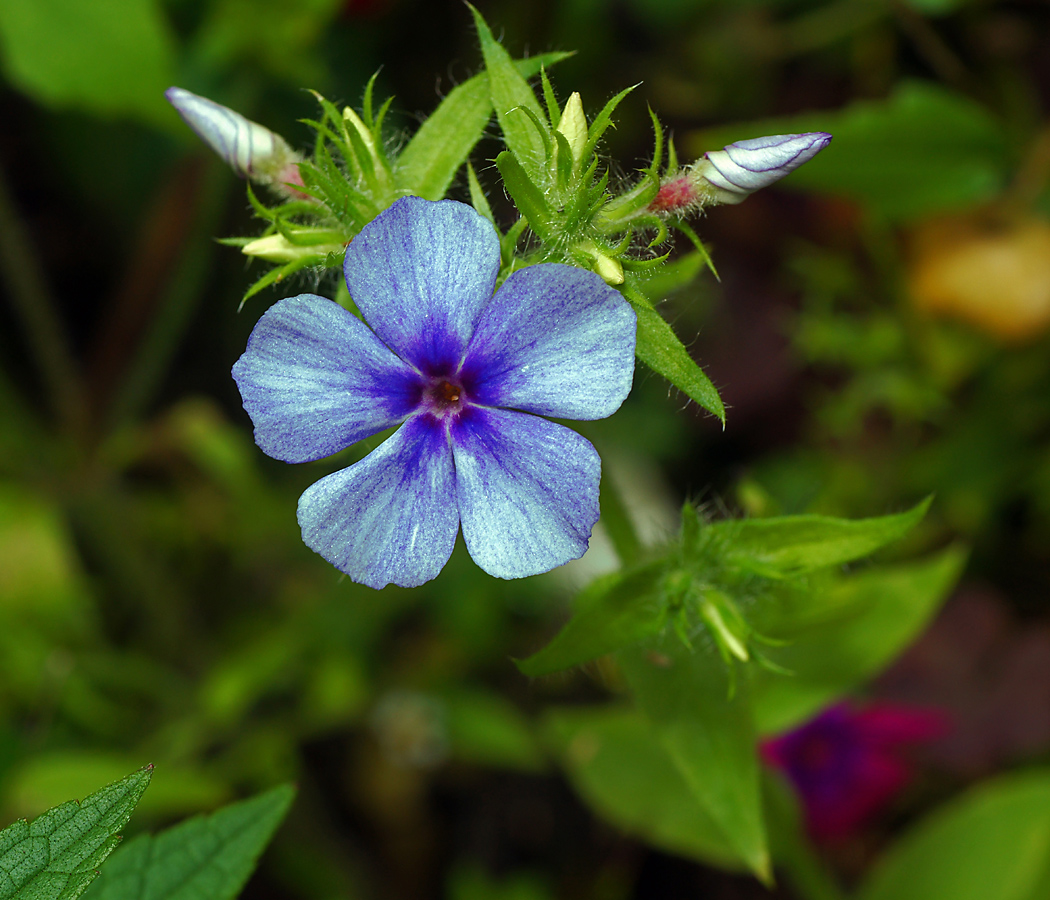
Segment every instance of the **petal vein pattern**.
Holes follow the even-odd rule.
[[[415,416],[359,463],[325,477],[303,492],[298,505],[298,518],[306,544],[357,582],[379,589],[391,582],[404,587],[415,587],[436,577],[451,555],[460,521],[455,502],[455,476],[446,431],[422,416]]]
[[[474,561],[488,573],[503,578],[518,578],[547,571],[583,554],[598,516],[598,491],[601,460],[591,444],[570,429],[531,415],[512,411],[474,408],[457,421],[452,429],[457,495],[465,543]]]
[[[414,408],[417,376],[360,321],[336,303],[316,295],[306,294],[280,301],[265,313],[250,336],[247,349],[232,369],[246,409],[254,422],[256,442],[269,456],[288,462],[306,462],[326,457],[403,420]]]
[[[458,365],[483,307],[491,300],[500,261],[499,240],[491,224],[466,205],[452,201],[431,202],[415,197],[404,197],[370,223],[349,245],[344,260],[344,275],[351,296],[374,331],[398,356],[424,371],[455,361]]]
[[[464,367],[467,372],[477,372],[476,400],[480,405],[509,407],[546,415],[583,420],[601,419],[615,412],[631,390],[635,344],[636,315],[620,294],[591,273],[568,265],[540,264],[512,273],[485,310],[471,342]]]
[[[633,376],[636,318],[629,304],[596,274],[566,265],[540,264],[515,272],[494,295],[500,243],[493,225],[464,204],[405,197],[366,225],[347,250],[344,267],[347,285],[368,325],[331,301],[307,294],[280,301],[262,316],[233,372],[262,450],[289,463],[320,459],[395,424],[401,428],[359,462],[324,478],[302,493],[297,511],[305,543],[355,581],[379,589],[390,583],[411,588],[434,578],[448,560],[461,524],[468,551],[482,569],[500,578],[518,578],[543,572],[583,555],[598,516],[599,456],[584,438],[535,414],[581,419],[605,418],[617,409],[630,391]]]

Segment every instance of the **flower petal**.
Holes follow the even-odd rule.
[[[616,411],[632,388],[637,317],[626,300],[597,274],[568,265],[542,263],[512,273],[487,306],[468,349],[464,372],[476,377],[471,398],[480,405],[507,407],[553,416],[585,420],[604,418]]]
[[[404,197],[368,224],[348,247],[344,260],[344,274],[350,294],[375,333],[402,358],[429,374],[442,368],[458,366],[483,306],[491,299],[500,260],[499,239],[492,224],[467,205],[452,201],[431,202],[417,197]]]
[[[250,336],[246,350],[234,366],[232,373],[255,427],[255,441],[266,454],[287,462],[302,462],[326,457],[400,421],[411,412],[418,395],[418,375],[396,356],[357,318],[334,302],[315,295],[305,294],[279,301],[263,315]]]
[[[320,480],[305,491],[299,500],[298,515],[304,543],[357,582],[378,589],[391,582],[404,587],[415,587],[436,577],[452,553],[459,522],[455,499],[455,473],[446,430],[429,417],[416,415],[360,462]]]
[[[569,429],[537,417],[513,411],[469,407],[452,426],[452,444],[456,470],[456,489],[464,538],[471,556],[483,570],[500,578],[517,578],[545,572],[585,553],[593,524],[597,521],[600,460],[591,444]]]

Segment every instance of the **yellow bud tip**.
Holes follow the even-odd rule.
[[[573,92],[566,103],[556,129],[560,133],[565,136],[573,155],[574,162],[578,164],[582,162],[582,155],[587,141],[588,127],[579,92]]]

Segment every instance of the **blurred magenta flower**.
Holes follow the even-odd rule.
[[[833,135],[823,132],[767,136],[739,141],[726,146],[721,150],[707,152],[694,168],[694,173],[708,183],[707,192],[713,195],[716,202],[726,204],[738,204],[751,193],[774,183],[814,157],[830,143]]]
[[[499,238],[491,223],[465,204],[404,197],[367,225],[348,247],[343,265],[346,284],[367,325],[338,304],[309,293],[280,301],[262,316],[233,372],[262,450],[280,460],[299,463],[326,457],[393,425],[399,428],[364,459],[315,483],[300,498],[298,516],[306,544],[356,581],[378,589],[386,585],[417,586],[435,577],[449,558],[460,526],[469,553],[482,569],[500,578],[518,578],[546,571],[582,555],[597,517],[600,459],[589,441],[539,415],[588,420],[613,414],[629,393],[633,376],[636,318],[628,303],[595,273],[560,264],[539,264],[516,271],[493,293],[500,262]]]
[[[901,752],[908,745],[933,739],[947,731],[946,717],[938,711],[909,709],[888,704],[875,704],[859,710],[843,702],[831,707],[798,729],[764,742],[761,749],[764,760],[785,773],[800,795],[811,832],[817,839],[832,839],[848,836],[889,803],[910,780],[913,771]]]

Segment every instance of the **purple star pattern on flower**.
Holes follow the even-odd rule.
[[[605,418],[617,409],[630,391],[633,374],[636,318],[628,303],[596,274],[567,265],[539,264],[514,272],[494,294],[500,258],[499,237],[490,223],[465,204],[405,197],[368,224],[348,247],[343,268],[348,289],[368,326],[336,303],[309,293],[280,301],[262,316],[233,372],[260,446],[268,455],[289,462],[316,461],[393,425],[401,427],[362,460],[315,483],[299,499],[298,517],[306,544],[357,582],[379,589],[389,583],[414,587],[434,578],[449,559],[460,526],[468,550],[481,569],[506,579],[544,572],[583,554],[598,516],[599,457],[589,441],[540,415],[583,420]]]
[[[827,840],[846,837],[890,802],[910,780],[912,770],[900,753],[905,746],[940,736],[947,727],[945,717],[937,711],[909,709],[888,704],[878,704],[859,710],[843,703],[831,707],[799,728],[762,744],[762,756],[772,765],[783,770],[798,791],[804,806],[810,830],[815,837]]]

